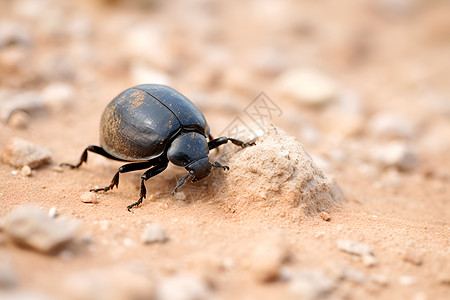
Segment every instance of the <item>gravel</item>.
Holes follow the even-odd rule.
[[[48,213],[36,206],[32,205],[24,205],[16,208],[7,215],[5,219],[4,230],[6,234],[18,244],[26,246],[38,251],[46,253],[51,253],[66,244],[73,240],[78,229],[79,225],[78,221],[68,218],[59,217],[55,218],[51,218]]]

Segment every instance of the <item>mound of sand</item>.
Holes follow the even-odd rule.
[[[224,157],[219,155],[216,159],[223,161],[229,159],[226,163],[231,169],[226,172],[214,172],[216,178],[212,181],[217,194],[217,199],[224,199],[223,206],[228,211],[244,214],[263,210],[268,215],[275,215],[296,217],[327,211],[339,204],[339,199],[333,199],[331,191],[331,185],[323,173],[313,161],[311,157],[304,149],[301,143],[294,138],[275,126],[269,126],[266,131],[256,142],[255,146],[242,149]]]

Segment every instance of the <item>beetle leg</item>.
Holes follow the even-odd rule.
[[[124,160],[116,158],[108,153],[102,148],[98,146],[92,145],[88,145],[85,149],[82,154],[78,163],[77,164],[61,163],[60,166],[68,166],[71,168],[79,168],[82,164],[83,163],[87,162],[88,152],[89,151],[98,154],[107,158],[120,161],[124,161]]]
[[[146,198],[146,193],[147,193],[145,185],[145,181],[159,174],[164,171],[167,167],[168,166],[168,162],[167,161],[163,161],[158,165],[154,166],[146,171],[141,177],[140,196],[140,197],[138,201],[132,204],[127,206],[127,210],[130,211],[132,210],[130,209],[141,204],[144,198]]]
[[[91,189],[90,191],[92,192],[105,191],[105,192],[111,189],[115,186],[118,187],[119,179],[119,174],[121,173],[125,173],[138,170],[145,169],[155,164],[151,161],[147,161],[147,162],[136,163],[132,163],[121,166],[116,173],[113,178],[110,185],[103,188],[99,188]]]
[[[229,170],[229,167],[221,164],[218,162],[216,161],[214,162],[210,165],[217,168],[221,168],[226,171],[227,170]]]
[[[246,147],[255,145],[255,142],[253,141],[248,142],[244,142],[240,140],[232,138],[224,137],[220,137],[218,138],[217,138],[208,142],[209,151],[210,150],[215,149],[221,145],[225,144],[229,141],[236,145],[241,147],[244,148]]]
[[[188,178],[193,176],[193,171],[190,171],[186,176],[179,179],[177,183],[177,185],[172,192],[172,196],[174,196],[177,192],[179,187],[180,188],[185,182],[187,178],[188,180]]]

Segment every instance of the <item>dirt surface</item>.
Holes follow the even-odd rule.
[[[5,230],[0,231],[0,292],[3,299],[158,299],[448,299],[450,294],[450,3],[446,1],[381,0],[351,1],[342,6],[342,1],[151,1],[42,1],[0,1],[0,147],[16,136],[53,151],[53,163],[30,171],[0,163],[0,220],[4,220],[14,208],[30,203],[81,222],[78,235],[56,252],[47,254],[15,244]],[[240,137],[249,137],[271,123],[298,139],[331,183],[336,181],[346,199],[339,205],[306,214],[295,205],[278,213],[263,203],[277,197],[257,194],[263,189],[257,175],[268,162],[246,169],[253,174],[229,181],[235,186],[223,190],[216,184],[239,172],[217,170],[204,182],[186,184],[175,198],[170,193],[186,170],[172,166],[146,183],[148,194],[142,205],[128,213],[126,207],[138,199],[141,172],[121,175],[119,188],[93,197],[84,194],[91,188],[107,186],[120,164],[90,153],[88,163],[77,170],[57,167],[62,162],[76,163],[86,145],[98,144],[98,124],[105,105],[125,88],[144,83],[165,83],[194,101],[206,116],[213,136],[233,135],[235,128],[245,129]],[[231,161],[236,153],[227,145],[220,153],[211,153],[210,160]],[[142,238],[148,224],[158,224],[156,231]],[[288,154],[280,150],[280,159]]]

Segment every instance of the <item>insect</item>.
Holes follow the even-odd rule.
[[[210,174],[213,167],[226,170],[230,169],[216,161],[210,163],[208,155],[210,150],[214,149],[230,141],[234,144],[243,148],[255,145],[255,142],[248,142],[226,137],[212,138],[208,124],[202,112],[187,98],[168,86],[152,84],[146,84],[129,88],[121,93],[108,104],[102,115],[100,123],[100,146],[90,145],[84,150],[77,164],[62,163],[61,166],[68,166],[72,168],[78,168],[87,161],[89,151],[113,160],[131,162],[120,167],[112,179],[110,185],[103,188],[90,189],[94,192],[111,190],[114,186],[118,189],[119,179],[119,174],[146,169],[141,178],[139,201],[127,206],[128,211],[141,204],[147,193],[145,185],[145,181],[163,172],[167,167],[169,162],[177,166],[185,168],[189,174],[179,179],[172,195],[189,179],[194,182],[204,179]]]

